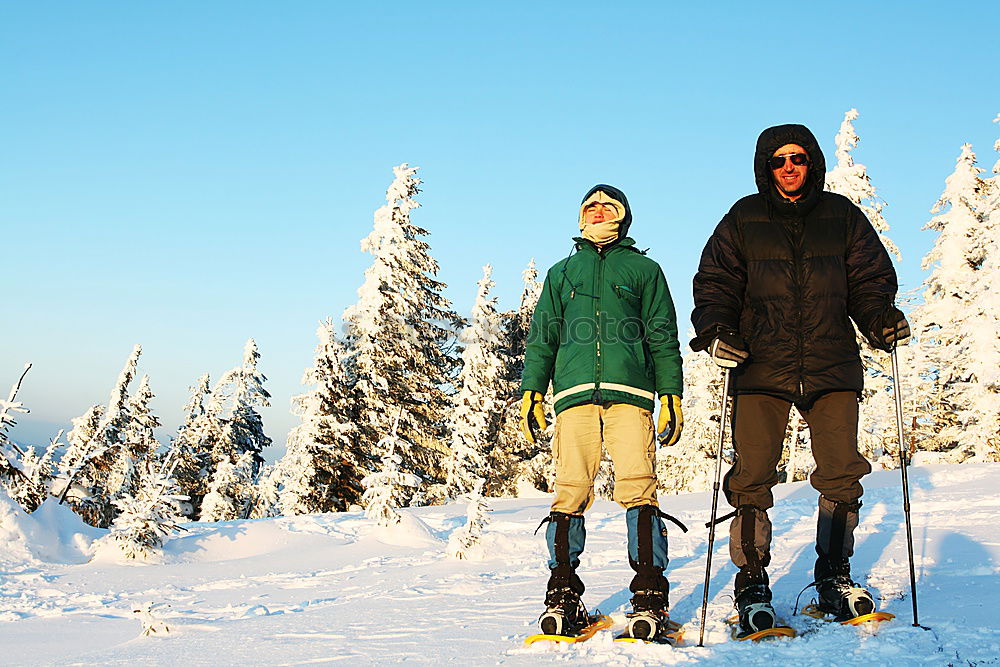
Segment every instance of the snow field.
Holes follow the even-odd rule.
[[[456,560],[445,555],[449,535],[465,523],[465,503],[400,510],[405,520],[392,529],[378,528],[358,512],[185,525],[188,531],[170,538],[156,564],[126,563],[103,552],[94,557],[94,541],[108,532],[83,525],[69,510],[49,502],[29,517],[12,505],[0,509],[0,632],[5,664],[193,664],[414,664],[801,665],[1000,665],[1000,630],[991,604],[1000,592],[1000,541],[995,532],[1000,464],[913,467],[910,473],[921,621],[933,631],[912,628],[905,536],[897,471],[883,471],[868,476],[854,565],[856,577],[869,585],[881,608],[898,616],[873,636],[855,629],[789,616],[797,594],[811,580],[816,494],[805,482],[778,486],[773,514],[774,544],[771,574],[777,610],[804,635],[795,640],[748,645],[731,641],[725,619],[732,613],[731,590],[735,570],[729,562],[727,531],[718,531],[705,648],[697,648],[710,495],[705,493],[665,497],[660,504],[690,527],[687,535],[670,526],[671,614],[687,628],[682,648],[613,644],[611,631],[578,646],[523,645],[524,637],[534,632],[546,581],[544,539],[531,533],[548,511],[547,498],[492,500],[492,519],[483,537],[482,560]],[[622,621],[629,600],[624,513],[613,503],[598,501],[587,515],[588,541],[579,572],[588,587],[584,602]],[[142,636],[150,623],[158,632]]]

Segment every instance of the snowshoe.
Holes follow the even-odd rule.
[[[771,603],[771,590],[765,585],[755,585],[741,591],[736,595],[736,603],[738,615],[733,621],[733,635],[735,639],[742,641],[756,641],[770,637],[794,637],[796,633],[793,629],[779,623],[774,609]]]
[[[833,616],[836,621],[842,622],[855,618],[868,615],[875,611],[875,603],[869,592],[853,581],[848,576],[838,575],[817,582],[816,587],[818,598],[816,605],[817,610]]]
[[[601,630],[613,627],[615,621],[610,617],[597,613],[588,617],[586,624],[575,633],[571,634],[551,634],[543,633],[530,636],[525,639],[525,645],[530,645],[538,642],[581,643],[588,640]],[[549,613],[548,610],[543,614],[543,618]]]

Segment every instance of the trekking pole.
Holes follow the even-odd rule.
[[[712,558],[715,538],[716,518],[719,493],[727,410],[730,378],[730,368],[723,367],[723,389],[721,399],[721,410],[716,465],[711,514],[711,520],[709,526],[709,536],[701,618],[700,636],[698,646],[703,647],[706,620]]]
[[[913,627],[922,627],[918,621],[918,613],[917,596],[913,550],[912,529],[911,524],[907,468],[908,464],[906,447],[903,434],[903,424],[901,378],[899,371],[897,348],[894,344],[891,351],[891,357],[897,428],[902,485],[903,505],[905,519],[911,590],[911,595],[913,611]]]

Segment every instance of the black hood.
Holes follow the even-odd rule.
[[[628,234],[632,219],[630,207],[627,198],[623,192],[617,188],[606,184],[598,184],[590,189],[581,200],[581,207],[596,191],[601,191],[617,201],[621,202],[624,206],[625,210],[624,215],[619,224],[619,233],[618,240],[624,239]]]
[[[809,155],[810,165],[806,183],[803,187],[803,199],[811,199],[824,190],[826,165],[823,153],[813,133],[805,126],[798,124],[785,124],[765,129],[758,138],[754,157],[754,172],[756,184],[759,192],[766,195],[773,195],[781,199],[772,180],[771,171],[766,162],[777,149],[786,144],[796,144],[802,146]]]

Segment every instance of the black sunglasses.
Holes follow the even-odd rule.
[[[799,166],[809,164],[809,160],[808,155],[801,153],[795,153],[793,154],[775,156],[768,159],[768,164],[771,170],[775,170],[784,167],[786,158],[790,159],[793,165]]]

